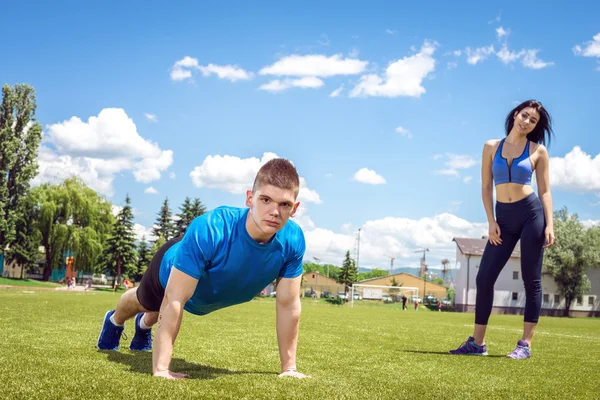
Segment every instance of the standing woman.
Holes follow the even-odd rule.
[[[545,144],[550,141],[552,134],[551,117],[539,101],[529,100],[520,104],[509,113],[505,121],[506,139],[487,141],[484,147],[482,161],[482,197],[489,224],[489,238],[484,251],[476,279],[477,292],[476,299],[474,334],[456,350],[450,350],[451,354],[478,355],[487,355],[485,336],[488,321],[493,305],[494,285],[519,240],[521,248],[521,272],[526,295],[523,336],[512,353],[507,356],[516,359],[525,359],[531,357],[531,343],[541,310],[542,298],[541,272],[544,248],[551,246],[554,242],[552,199],[549,184],[549,157]],[[534,193],[530,181],[535,170],[539,196]],[[493,183],[496,187],[495,217],[493,203]]]

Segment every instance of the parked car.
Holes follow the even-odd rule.
[[[436,297],[432,295],[425,295],[423,300],[423,304],[426,305],[437,305],[438,301]]]
[[[355,300],[362,300],[362,295],[361,297],[359,293],[354,293],[353,298]]]
[[[393,298],[389,295],[387,294],[383,294],[382,297],[382,301],[385,303],[391,303],[393,302]]]
[[[409,298],[409,302],[412,304],[413,303],[416,301],[416,302],[421,303],[422,301],[422,299],[418,296],[414,295]]]
[[[106,285],[108,284],[108,280],[106,275],[104,274],[93,274],[92,276],[92,280],[93,284],[99,284]]]
[[[348,300],[349,295],[348,297],[347,293],[343,292],[338,292],[337,294],[338,298],[345,300]]]
[[[335,297],[333,293],[329,291],[324,291],[323,293],[322,291],[320,297],[323,298],[333,298]]]

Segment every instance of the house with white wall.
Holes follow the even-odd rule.
[[[457,311],[466,312],[474,312],[476,301],[476,279],[487,238],[453,238],[456,246],[455,306]],[[520,256],[520,241],[516,246],[509,260],[496,281],[492,313],[509,314],[523,314],[525,305],[525,291],[521,275]],[[588,270],[587,275],[591,282],[591,290],[571,303],[571,316],[600,316],[600,268]],[[565,298],[559,295],[553,278],[542,274],[542,284],[543,298],[541,315],[562,315],[565,305]]]

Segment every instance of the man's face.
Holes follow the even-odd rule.
[[[247,193],[246,206],[250,207],[250,212],[256,226],[260,232],[266,235],[272,235],[281,229],[287,222],[289,218],[294,216],[299,205],[295,198],[293,190],[282,189],[271,185],[263,185],[254,192],[248,189]]]

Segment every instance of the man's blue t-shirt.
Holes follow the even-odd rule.
[[[166,288],[172,266],[190,276],[199,280],[194,294],[183,308],[193,314],[202,315],[232,305],[249,301],[277,277],[294,278],[302,274],[302,262],[305,250],[305,242],[302,230],[295,222],[289,220],[283,228],[275,234],[269,243],[259,244],[250,237],[245,227],[248,208],[220,207],[194,219],[186,231],[182,240],[168,249],[161,262],[159,277],[162,287]]]

